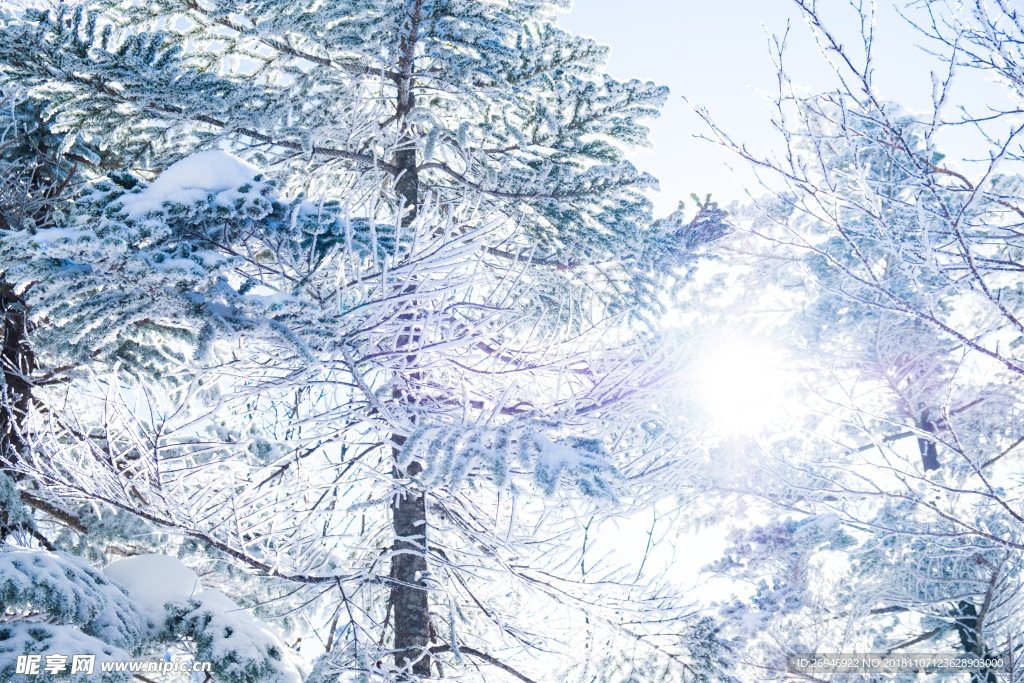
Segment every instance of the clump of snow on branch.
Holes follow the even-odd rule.
[[[157,178],[142,191],[122,198],[123,211],[131,217],[144,215],[152,211],[160,211],[164,203],[189,206],[197,202],[207,201],[209,194],[216,195],[214,205],[230,206],[233,192],[251,182],[260,172],[258,168],[227,152],[212,150],[191,155],[162,171]]]
[[[111,563],[103,572],[124,585],[137,603],[148,609],[153,621],[158,624],[163,638],[169,639],[186,634],[196,640],[196,661],[211,661],[213,671],[228,681],[260,680],[269,683],[300,683],[301,677],[295,655],[265,623],[260,622],[218,590],[204,588],[196,574],[175,557],[152,554],[131,557]]]
[[[16,674],[17,656],[29,654],[95,655],[97,676],[102,662],[127,660],[141,653],[153,624],[145,610],[139,608],[121,587],[81,560],[62,553],[22,550],[0,546],[0,605],[5,611],[5,620],[0,626],[0,675],[5,680],[39,680],[38,676]],[[109,674],[104,681],[129,680],[131,674]],[[93,679],[81,672],[70,679],[77,682]]]

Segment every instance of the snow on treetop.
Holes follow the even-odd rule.
[[[260,169],[229,153],[217,149],[193,154],[175,163],[163,171],[155,181],[138,194],[124,196],[122,200],[124,211],[130,215],[140,216],[152,211],[160,210],[163,203],[168,202],[190,205],[199,200],[203,200],[211,193],[216,194],[235,189],[252,181],[255,176],[261,173]]]

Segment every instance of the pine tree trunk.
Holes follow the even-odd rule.
[[[395,156],[395,165],[401,170],[401,174],[398,178],[395,186],[396,192],[408,210],[402,221],[403,225],[408,226],[414,219],[417,212],[419,200],[419,188],[415,148],[397,152]]]
[[[985,656],[984,647],[980,634],[981,626],[977,609],[974,604],[967,601],[962,600],[957,603],[957,609],[954,613],[954,627],[957,631],[964,653],[969,656],[981,658]],[[983,669],[971,674],[971,683],[999,683],[995,673],[987,669]]]
[[[937,446],[935,442],[927,439],[918,438],[919,450],[924,471],[931,471],[939,469],[939,465],[937,453]],[[929,410],[925,409],[918,423],[918,428],[926,432],[934,434],[936,431],[936,427],[929,417]]]
[[[2,402],[0,406],[0,452],[7,462],[13,462],[25,447],[22,431],[31,400],[31,386],[27,378],[34,369],[34,358],[27,341],[27,322],[25,308],[20,299],[6,283],[0,283],[0,314],[2,318],[2,346],[0,350],[0,362],[2,366]]]
[[[390,597],[394,618],[394,645],[396,666],[403,668],[411,665],[412,674],[429,679],[431,658],[423,652],[429,644],[430,618],[428,592],[423,578],[427,571],[427,524],[425,494],[404,494],[396,497],[391,506],[394,541],[392,549],[391,576],[393,583]],[[405,158],[411,163],[407,168],[408,175],[399,179],[398,193],[407,200],[410,211],[403,222],[412,221],[418,200],[418,185],[414,153]],[[397,465],[393,467],[393,478],[407,481],[423,471],[419,462],[412,462],[403,472]],[[418,342],[418,335],[411,329],[398,338],[398,348]],[[398,445],[394,452],[396,460],[406,437],[393,434],[392,441]],[[415,315],[403,312],[398,318],[412,320]],[[409,379],[415,382],[420,377],[414,372]],[[409,364],[415,363],[415,356],[407,356]]]
[[[0,388],[0,453],[3,457],[3,470],[16,480],[21,477],[8,466],[17,461],[26,446],[23,430],[31,399],[31,386],[27,378],[34,368],[34,358],[27,341],[27,322],[24,305],[7,284],[0,282],[0,314],[2,318],[0,357],[2,368]],[[18,527],[12,527],[9,523],[14,511],[8,508],[7,504],[0,502],[0,543]]]
[[[430,631],[429,595],[424,580],[427,570],[427,523],[425,494],[398,495],[391,505],[394,539],[391,566],[392,589],[390,597],[394,618],[394,645],[396,667],[411,667],[412,674],[424,678],[430,678],[431,657],[424,652],[429,645]],[[403,148],[395,153],[394,164],[399,172],[395,182],[395,191],[407,211],[401,223],[407,226],[415,219],[420,203],[416,148],[411,130],[405,129]],[[414,61],[422,0],[416,0],[409,18],[408,33],[403,45],[403,53],[399,63],[401,75],[398,85],[396,108],[399,119],[404,119],[415,105],[413,82]],[[413,461],[404,472],[396,465],[392,470],[396,480],[411,479],[423,471],[419,463]],[[416,333],[411,329],[397,340],[399,348],[416,343]],[[391,438],[400,448],[406,438],[396,435]],[[413,314],[404,314],[398,317],[412,319]],[[412,365],[416,357],[411,356],[407,358]],[[415,374],[409,378],[414,381],[418,378]]]
[[[429,643],[429,605],[428,594],[424,578],[427,571],[426,550],[426,507],[424,494],[397,496],[391,507],[394,539],[391,575],[394,582],[391,593],[391,600],[394,617],[395,649],[395,664],[400,667],[407,667],[412,661],[411,672],[426,679],[430,677],[430,657],[423,652]],[[421,472],[419,463],[414,462],[409,465],[406,473],[410,478]],[[396,466],[395,471],[396,479],[403,476]],[[397,436],[393,439],[401,444],[405,439]]]

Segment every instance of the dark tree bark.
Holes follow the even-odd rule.
[[[395,154],[394,163],[397,173],[395,190],[409,212],[402,221],[407,225],[415,216],[420,203],[416,147],[413,136],[406,118],[415,106],[415,61],[422,10],[422,0],[415,0],[406,28],[408,32],[400,43],[401,53],[399,60],[399,75],[397,83],[396,112],[402,131],[402,147]]]
[[[3,385],[0,389],[3,393],[0,405],[0,452],[8,462],[14,462],[25,446],[22,429],[28,412],[31,399],[31,385],[28,379],[35,367],[34,357],[27,338],[28,324],[25,307],[22,301],[6,283],[0,283],[0,314],[2,318],[2,345],[0,351]]]
[[[428,649],[430,638],[430,621],[429,594],[424,580],[427,570],[427,520],[425,494],[407,491],[396,496],[391,505],[393,536],[391,570],[392,586],[389,600],[393,611],[395,664],[402,669],[411,666],[411,673],[424,679],[431,677],[431,656]],[[407,483],[423,471],[420,463],[413,461],[403,470],[395,464],[392,470],[393,479]],[[411,328],[397,340],[400,347],[416,343],[418,337]],[[392,455],[397,460],[406,437],[392,434],[392,440],[396,445]],[[396,390],[396,399],[408,401],[410,397]],[[413,313],[403,313],[398,318],[413,321]],[[412,373],[409,380],[418,381],[419,373]],[[411,365],[415,360],[415,356],[406,356]]]
[[[939,470],[939,464],[937,454],[937,446],[935,442],[931,440],[922,438],[917,438],[923,469],[927,471]],[[936,431],[936,425],[931,420],[929,416],[929,410],[925,409],[918,423],[918,428],[926,432],[934,434]]]
[[[390,600],[393,609],[395,665],[402,668],[410,667],[411,673],[422,678],[431,678],[429,594],[424,580],[427,570],[427,521],[425,495],[408,493],[396,497],[391,506],[394,539],[391,566],[392,586]],[[415,142],[411,131],[405,128],[404,147],[395,153],[394,162],[397,172],[395,191],[407,212],[403,218],[403,225],[409,225],[415,219],[421,202]],[[400,75],[396,100],[396,115],[405,127],[404,119],[415,105],[414,82],[414,64],[423,0],[417,0],[412,8],[399,62]],[[407,481],[422,472],[420,463],[412,462],[403,472],[397,465],[393,469],[394,479]],[[399,348],[416,343],[416,335],[411,326],[409,331],[397,340]],[[396,434],[392,439],[397,445],[395,457],[406,439]],[[399,317],[411,321],[415,315],[408,313]],[[409,396],[400,394],[400,400],[409,400]],[[416,357],[411,356],[407,358],[412,365]],[[409,378],[414,381],[419,378],[414,374]]]
[[[31,399],[31,385],[28,379],[34,368],[34,358],[27,339],[27,320],[25,306],[8,284],[0,282],[0,332],[2,336],[0,348],[0,363],[2,367],[0,390],[0,452],[3,456],[2,469],[15,479],[20,477],[9,466],[17,461],[26,446],[23,430]],[[11,520],[18,516],[13,509],[8,509],[7,502],[0,502],[0,543],[13,532],[26,529]],[[44,546],[49,545],[45,538],[39,537]]]
[[[973,603],[963,600],[958,602],[955,613],[954,626],[957,632],[964,652],[968,655],[979,657],[984,657],[984,647],[979,636],[979,617],[977,609]],[[995,673],[987,669],[972,674],[970,683],[999,683]]]
[[[407,494],[396,497],[391,507],[393,528],[395,537],[391,565],[392,583],[391,600],[394,617],[395,651],[396,666],[407,667],[412,662],[411,673],[429,679],[431,658],[427,650],[429,642],[429,602],[427,588],[424,579],[427,571],[426,550],[426,507],[424,494]],[[419,463],[412,462],[405,473],[410,477],[414,477],[422,471]],[[396,466],[395,471],[396,478],[401,478],[402,474]],[[395,441],[404,441],[403,437],[394,437]]]
[[[419,183],[415,148],[397,152],[395,158],[395,165],[400,171],[395,187],[398,195],[403,201],[408,211],[403,218],[403,225],[408,225],[413,221],[417,214],[419,199]]]

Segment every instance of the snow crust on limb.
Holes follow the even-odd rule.
[[[302,677],[299,668],[302,663],[296,654],[281,641],[268,625],[253,617],[220,592],[211,589],[186,602],[171,602],[167,604],[167,629],[174,634],[191,634],[196,643],[196,661],[210,661],[218,680],[242,683],[252,681],[264,683],[301,683]]]
[[[16,550],[2,549],[0,553],[0,604],[6,609],[22,609],[46,613],[51,622],[76,626],[84,633],[126,650],[137,651],[145,639],[148,615],[138,609],[128,594],[113,581],[78,558],[59,552]]]
[[[177,558],[159,554],[132,556],[112,563],[104,569],[104,573],[125,585],[131,597],[150,611],[154,622],[161,625],[162,636],[168,638],[188,634],[196,640],[196,661],[210,661],[219,680],[301,683],[297,659],[268,625],[255,618],[220,591],[203,588],[198,576]]]
[[[125,587],[136,602],[155,612],[162,612],[164,604],[170,601],[187,600],[202,592],[203,588],[198,575],[176,558],[164,555],[152,554],[130,557],[110,563],[103,569],[103,573]]]
[[[585,495],[599,498],[616,499],[616,487],[623,479],[600,440],[569,436],[561,442],[553,441],[534,429],[525,429],[507,425],[497,429],[469,429],[461,426],[444,425],[425,427],[417,431],[407,440],[399,459],[399,464],[405,465],[415,457],[426,465],[420,479],[429,488],[448,487],[455,488],[466,483],[467,476],[479,466],[489,471],[496,486],[519,490],[510,477],[516,463],[533,471],[532,481],[547,496],[553,496],[562,482],[572,482]]]
[[[71,626],[30,621],[10,623],[0,624],[0,680],[10,683],[47,683],[54,681],[77,683],[119,683],[132,680],[132,674],[127,672],[102,672],[102,662],[132,660],[131,654],[119,648],[114,647]],[[43,655],[38,674],[17,674],[17,657],[25,654]],[[46,655],[62,654],[68,657],[66,670],[57,677],[45,672]],[[95,659],[92,675],[81,671],[71,675],[72,655],[94,655]]]
[[[0,681],[48,681],[54,678],[45,672],[27,677],[16,673],[17,657],[24,654],[95,654],[97,677],[101,661],[124,661],[139,653],[147,640],[147,632],[153,625],[122,588],[80,559],[58,552],[19,550],[6,546],[0,549],[0,606],[6,614],[7,621],[0,625]],[[130,679],[130,674],[109,674],[98,678],[105,683]],[[70,677],[62,676],[61,680],[84,681],[83,674]]]
[[[16,674],[17,656],[25,654],[55,655],[92,654],[97,658],[94,670],[99,677],[101,661],[123,661],[143,656],[157,645],[187,637],[196,641],[196,661],[209,661],[220,682],[301,683],[298,660],[268,625],[256,619],[218,590],[204,590],[197,575],[176,558],[164,555],[139,555],[112,563],[102,573],[77,558],[59,552],[0,550],[0,608],[16,613],[7,623],[0,624],[0,681],[43,681],[58,680],[45,673],[27,676]],[[130,680],[131,674],[102,674],[103,683]],[[60,680],[97,680],[83,674],[68,678],[61,673]]]
[[[258,168],[231,154],[220,150],[210,150],[193,154],[173,164],[165,170],[144,190],[138,194],[126,195],[123,199],[124,212],[132,216],[141,216],[153,211],[159,211],[165,202],[189,205],[207,199],[208,194],[220,195],[246,185],[261,173]],[[224,197],[225,202],[230,198]]]

